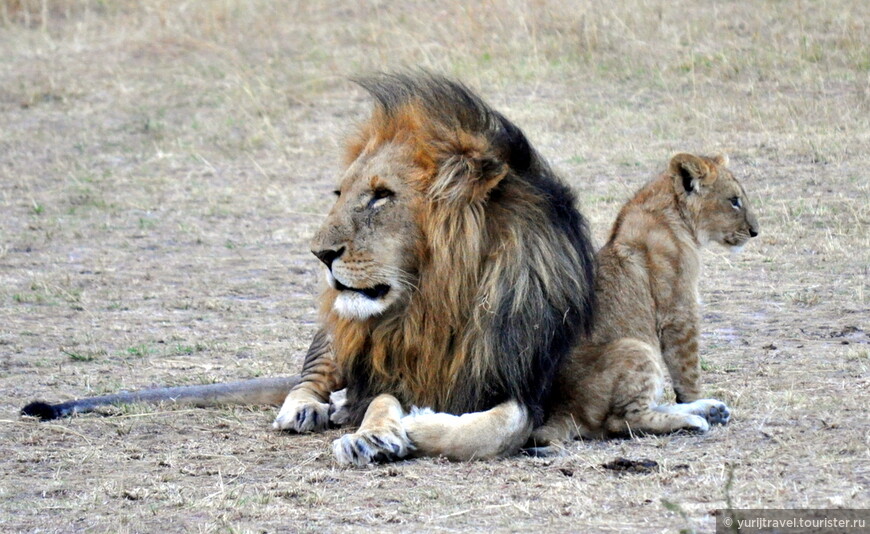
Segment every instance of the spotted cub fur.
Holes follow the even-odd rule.
[[[698,294],[699,248],[710,241],[737,248],[758,234],[758,224],[749,206],[745,190],[726,168],[727,158],[678,154],[671,159],[668,170],[638,191],[619,213],[606,245],[598,252],[595,290],[599,307],[593,334],[574,349],[557,376],[547,422],[534,432],[532,440],[537,447],[554,444],[579,436],[590,438],[632,433],[663,434],[683,429],[705,433],[712,424],[726,424],[731,416],[727,405],[715,399],[700,399],[698,343],[699,327]],[[678,404],[659,405],[664,383],[664,367],[670,373]]]

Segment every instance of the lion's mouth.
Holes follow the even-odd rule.
[[[334,288],[339,291],[350,291],[359,293],[369,298],[374,300],[382,298],[390,291],[390,286],[386,284],[378,284],[369,288],[355,288],[344,285],[336,279],[334,279]]]

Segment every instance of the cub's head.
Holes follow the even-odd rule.
[[[711,158],[682,153],[676,155],[671,159],[668,172],[674,182],[674,188],[680,201],[694,223],[698,238],[701,243],[714,242],[733,248],[742,247],[749,239],[758,235],[759,226],[743,187],[726,167],[728,163],[726,156],[721,155]]]

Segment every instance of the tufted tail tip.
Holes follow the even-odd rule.
[[[21,413],[22,416],[28,416],[35,417],[42,421],[50,420],[59,418],[61,415],[55,407],[47,403],[38,401],[29,404],[22,408]]]

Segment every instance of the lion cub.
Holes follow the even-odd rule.
[[[705,433],[711,424],[727,424],[730,414],[726,404],[714,399],[700,400],[698,341],[699,327],[698,290],[700,246],[711,241],[737,248],[758,234],[758,225],[742,186],[726,168],[725,156],[711,158],[679,153],[671,159],[668,170],[640,190],[620,211],[606,245],[597,253],[596,292],[598,311],[593,334],[573,351],[562,367],[554,385],[548,419],[532,436],[533,445],[555,444],[575,437],[596,438],[629,433],[661,434],[683,429]],[[677,397],[676,405],[659,405],[664,381],[662,361],[669,371]]]

